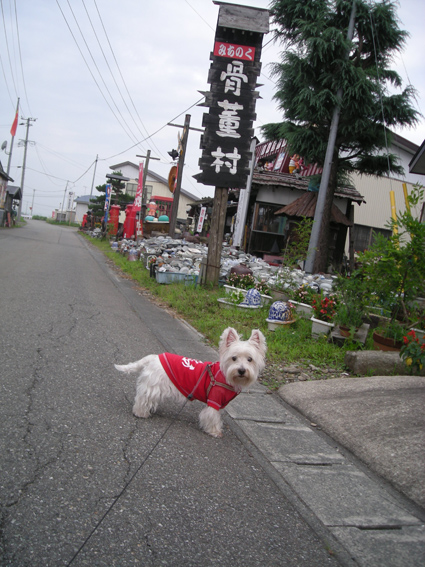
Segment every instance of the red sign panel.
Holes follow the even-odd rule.
[[[249,61],[254,61],[255,52],[255,48],[250,46],[239,45],[220,42],[216,41],[214,45],[214,55],[216,56],[225,57],[233,59],[237,59]]]

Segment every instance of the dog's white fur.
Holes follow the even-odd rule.
[[[251,386],[258,378],[265,365],[266,342],[263,333],[258,330],[253,330],[248,341],[242,341],[234,328],[228,327],[221,336],[219,346],[219,354],[220,368],[228,383],[239,393],[245,388]],[[133,412],[137,417],[147,418],[156,411],[159,403],[163,400],[169,398],[181,401],[185,399],[168,377],[161,364],[158,355],[149,355],[136,362],[125,365],[114,365],[117,370],[128,373],[140,372],[137,383]],[[207,405],[200,413],[199,422],[201,429],[214,437],[222,437],[222,421],[219,411]]]

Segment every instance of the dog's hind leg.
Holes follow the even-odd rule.
[[[141,376],[137,385],[133,409],[133,414],[138,417],[147,418],[156,411],[161,398],[161,392],[158,386],[150,384],[149,381],[143,380],[143,376]]]

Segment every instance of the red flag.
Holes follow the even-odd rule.
[[[17,108],[15,118],[12,125],[10,132],[13,138],[15,136],[17,128],[18,122],[18,110]]]

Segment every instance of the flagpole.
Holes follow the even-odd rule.
[[[14,141],[14,137],[15,137],[19,111],[19,104],[20,98],[18,98],[17,106],[16,110],[15,117],[11,130],[12,137],[8,161],[7,166],[7,170],[6,172],[8,176],[9,174],[10,169],[12,154]]]

